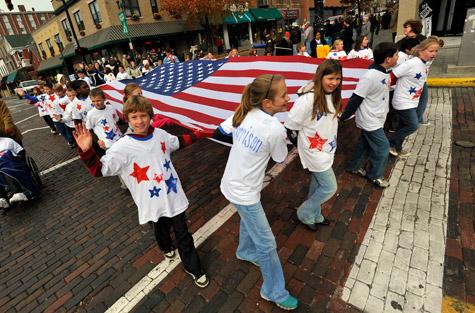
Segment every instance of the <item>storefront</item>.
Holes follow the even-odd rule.
[[[252,27],[251,24],[256,20],[250,12],[245,12],[243,13],[234,13],[224,19],[223,28],[224,45],[226,49],[234,48],[238,48],[244,46],[252,45],[253,43]]]

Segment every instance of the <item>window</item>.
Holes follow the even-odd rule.
[[[159,13],[159,7],[157,1],[158,0],[150,0],[151,7],[152,9],[152,13]]]
[[[28,17],[30,24],[33,29],[36,29],[37,27],[36,21],[35,20],[33,16],[34,15],[29,14]]]
[[[269,0],[258,0],[258,6],[264,6],[269,5]]]
[[[62,42],[61,43],[61,39],[59,33],[57,34],[55,34],[54,38],[56,43],[58,47],[60,52],[62,52],[64,50],[64,46]]]
[[[100,13],[99,8],[97,4],[97,1],[92,1],[94,2],[89,3],[89,7],[94,23],[94,24],[98,24],[102,22],[102,19]]]
[[[3,21],[5,25],[7,32],[9,35],[13,35],[14,33],[8,18],[7,16],[3,15]]]
[[[67,20],[65,19],[61,21],[61,23],[65,32],[67,37],[71,37],[72,35],[71,29],[69,24]]]
[[[26,34],[26,30],[24,26],[23,22],[21,18],[21,15],[17,14],[19,15],[16,15],[16,18],[19,29],[22,34]]]
[[[56,55],[55,54],[54,49],[50,40],[51,39],[47,39],[46,42],[51,55],[52,56]]]
[[[82,31],[80,30],[85,30],[85,26],[81,16],[80,13],[80,11],[77,11],[73,14],[77,24],[79,30]]]
[[[135,15],[136,16],[141,16],[139,5],[137,0],[123,0],[125,11],[126,17],[131,17]]]
[[[46,60],[47,56],[46,53],[43,47],[43,44],[41,43],[39,43],[38,46],[39,49],[44,60],[45,58]]]

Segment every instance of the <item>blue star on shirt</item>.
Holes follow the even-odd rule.
[[[419,80],[422,76],[422,73],[420,72],[416,74],[415,77],[415,78]]]
[[[386,85],[387,83],[386,84],[386,79],[382,79],[381,81],[382,85]]]
[[[316,117],[318,122],[320,119],[323,115],[322,113],[318,112],[317,111],[317,116]]]
[[[416,91],[416,88],[412,86],[411,86],[408,92],[410,93],[408,94],[410,94],[414,93],[415,95]]]
[[[334,51],[333,56],[337,56],[337,53],[335,52]]]
[[[177,179],[173,177],[173,174],[171,174],[169,179],[165,180],[165,181],[167,188],[167,194],[171,192],[172,191],[176,193],[177,193]]]
[[[107,123],[107,120],[105,119],[101,119],[100,121],[100,125],[101,123],[104,127]]]
[[[113,140],[116,135],[112,129],[111,131],[107,132],[105,132],[107,140],[108,139]]]
[[[165,163],[163,165],[167,170],[171,170],[170,162],[172,161],[168,160],[165,160]]]
[[[161,190],[161,188],[156,188],[158,187],[154,186],[153,189],[149,189],[150,194],[150,198],[153,198],[154,196],[159,197],[159,193]]]
[[[337,143],[337,139],[335,136],[334,138],[330,143],[329,141],[329,145],[331,146],[331,148],[329,152],[332,152],[336,147]]]

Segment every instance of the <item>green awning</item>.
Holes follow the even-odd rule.
[[[246,12],[242,14],[234,13],[231,14],[233,15],[228,16],[224,19],[224,23],[227,24],[233,24],[250,23],[255,22],[255,20],[253,16],[248,12]]]
[[[283,18],[281,13],[278,9],[274,8],[251,8],[250,11],[251,13],[254,17],[256,21],[272,21],[279,20]]]
[[[12,83],[15,81],[17,74],[17,70],[14,71],[8,74],[8,76],[6,82],[7,84]]]
[[[52,57],[42,61],[39,66],[37,70],[37,72],[41,72],[43,71],[50,70],[64,66],[63,65],[63,60],[62,60],[60,55]]]

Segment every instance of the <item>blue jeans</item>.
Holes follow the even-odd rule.
[[[241,219],[240,226],[239,243],[236,255],[240,260],[258,261],[263,278],[263,283],[261,289],[261,295],[270,300],[276,302],[286,301],[290,293],[285,289],[285,281],[281,264],[276,249],[276,242],[262,206],[260,202],[252,205],[246,205],[232,204],[236,207]]]
[[[406,137],[410,135],[416,131],[419,126],[419,122],[416,107],[411,109],[401,110],[395,110],[399,118],[399,123],[400,127],[393,135],[389,141],[390,142],[390,146],[395,148],[399,153],[402,149],[402,145]]]
[[[419,102],[417,109],[418,120],[420,124],[421,123],[424,122],[424,114],[427,107],[428,101],[428,90],[427,83],[424,83],[423,89],[420,97]]]
[[[309,191],[307,198],[297,210],[297,215],[300,221],[305,224],[312,224],[321,222],[325,219],[321,213],[321,205],[333,196],[337,189],[337,181],[332,168],[331,168],[323,172],[311,172]]]
[[[347,166],[348,170],[353,171],[357,170],[363,167],[364,161],[368,158],[370,165],[370,167],[367,173],[367,177],[372,180],[382,178],[389,156],[389,142],[382,128],[371,131],[361,130],[361,134],[354,150],[352,158],[348,161]]]
[[[70,145],[71,144],[75,142],[75,140],[70,129],[64,123],[58,122],[53,121],[54,125],[56,129]]]

